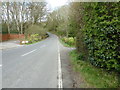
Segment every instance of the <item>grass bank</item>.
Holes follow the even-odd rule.
[[[79,56],[75,50],[71,52],[70,51],[71,61],[72,65],[73,63],[74,70],[78,72],[82,75],[89,86],[97,88],[118,88],[119,83],[118,79],[119,81],[118,77],[119,78],[117,74],[114,72],[109,72],[104,70],[100,68],[97,68],[93,66],[88,62],[87,61],[83,61],[83,60],[78,58]]]

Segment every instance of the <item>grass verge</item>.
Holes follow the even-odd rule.
[[[80,73],[84,78],[88,85],[93,87],[96,88],[118,88],[119,83],[118,79],[118,75],[114,72],[108,72],[100,68],[97,68],[93,66],[88,62],[86,61],[81,60],[83,59],[79,60],[78,57],[78,55],[76,51],[75,50],[71,52],[70,51],[71,61],[72,65],[73,63],[74,70]]]

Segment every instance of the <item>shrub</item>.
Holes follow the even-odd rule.
[[[45,38],[46,34],[46,30],[44,28],[37,25],[32,25],[27,29],[25,31],[25,36],[27,37],[29,35],[35,34],[36,35],[37,34],[43,38]]]
[[[41,36],[40,38],[39,34],[31,34],[28,39],[29,42],[32,43],[36,42],[41,40]]]
[[[7,24],[2,22],[2,24],[0,24],[0,27],[2,31],[2,34],[8,34],[8,29]]]
[[[68,37],[63,37],[62,40],[63,41],[66,43],[71,46],[75,45],[75,38],[71,37],[66,38]]]
[[[120,18],[119,13],[120,12],[119,7],[119,3],[113,3],[107,2],[105,3],[95,3],[89,4],[87,3],[85,7],[85,11],[84,12],[86,16],[84,16],[85,26],[83,31],[84,31],[85,38],[85,42],[88,48],[89,52],[89,59],[92,64],[99,67],[107,68],[109,70],[113,70],[111,69],[118,70],[119,72],[120,68],[120,47],[119,49],[120,42],[119,37],[120,39],[120,21],[117,19]]]

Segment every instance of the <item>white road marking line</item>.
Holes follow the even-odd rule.
[[[20,56],[25,56],[37,50],[38,49],[35,49],[31,51]]]
[[[58,88],[63,88],[62,75],[62,69],[61,65],[60,54],[59,41],[58,41],[57,45],[58,43]]]
[[[3,66],[1,65],[0,65],[1,68]]]

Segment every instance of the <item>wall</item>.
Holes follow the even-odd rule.
[[[4,41],[14,39],[16,39],[21,38],[19,39],[24,38],[24,34],[0,34],[0,41]]]

